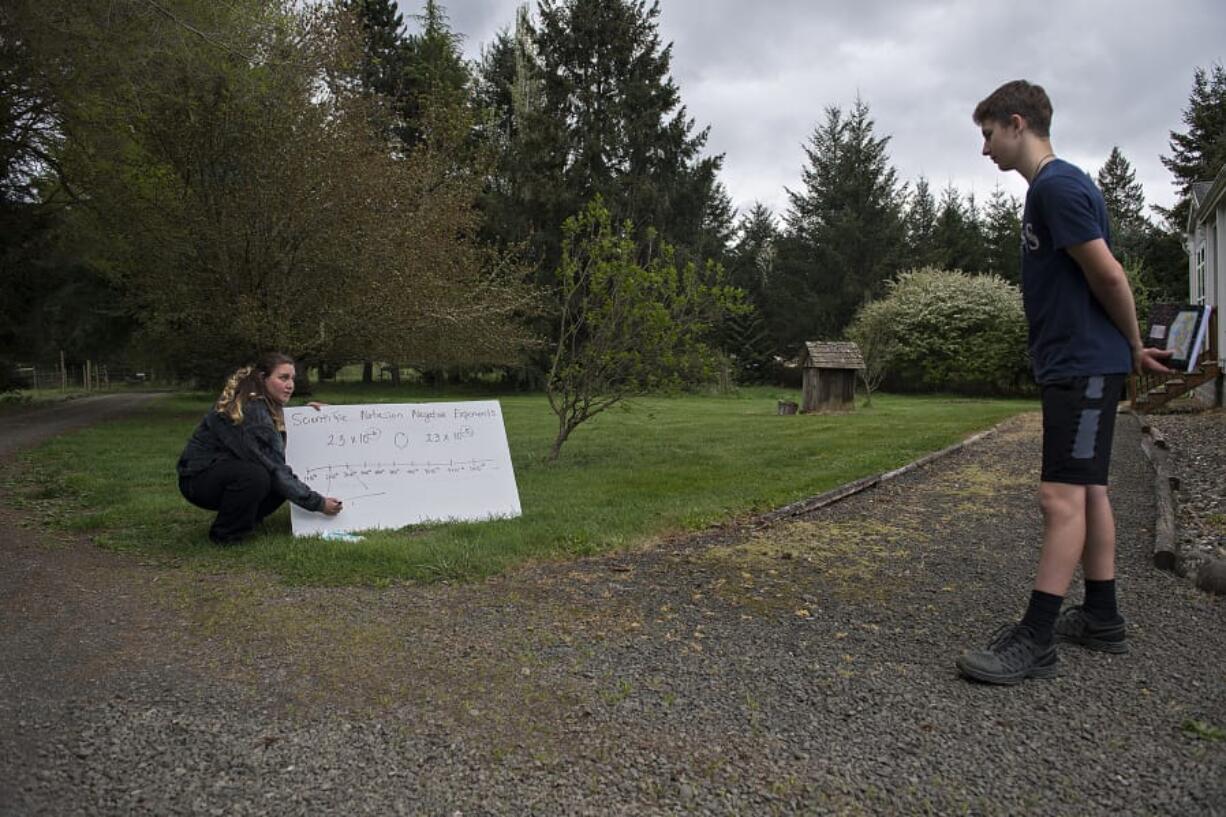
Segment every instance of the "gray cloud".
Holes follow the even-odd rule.
[[[673,75],[697,128],[710,126],[709,151],[725,155],[723,179],[739,209],[757,199],[779,212],[786,206],[785,187],[797,187],[804,158],[802,147],[831,104],[847,110],[858,95],[868,103],[879,135],[890,135],[890,158],[906,182],[924,174],[936,191],[950,184],[985,198],[996,185],[1020,197],[1026,188],[1017,174],[1003,175],[979,155],[980,141],[969,114],[977,101],[1002,82],[1022,76],[1046,86],[1054,101],[1053,143],[1058,153],[1094,173],[1117,144],[1137,171],[1149,203],[1170,206],[1174,196],[1171,178],[1158,157],[1169,152],[1169,131],[1181,129],[1194,69],[1226,60],[1226,6],[1218,0],[1174,0],[1161,4],[1144,0],[1037,0],[1026,5],[975,0],[808,2],[801,0],[661,0],[661,40],[673,43]],[[457,0],[445,5],[453,30],[464,35],[466,53],[475,59],[482,44],[513,23],[517,0]],[[418,9],[400,0],[406,16]]]

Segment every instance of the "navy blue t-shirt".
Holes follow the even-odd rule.
[[[1109,221],[1103,197],[1087,174],[1071,164],[1057,158],[1044,165],[1031,183],[1026,197],[1022,230],[1022,274],[1024,307],[1029,326],[1029,346],[1036,380],[1041,384],[1068,377],[1128,373],[1133,361],[1129,344],[1092,292],[1080,267],[1065,248],[1099,238],[1109,243]]]

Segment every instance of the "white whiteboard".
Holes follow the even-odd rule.
[[[496,401],[439,403],[344,405],[286,408],[285,413],[287,436],[286,460],[297,477],[320,494],[342,500],[344,509],[334,517],[291,506],[292,529],[295,536],[399,527],[426,522],[467,521],[519,516],[521,511],[500,404]]]

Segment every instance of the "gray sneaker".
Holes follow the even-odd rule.
[[[1057,675],[1057,654],[1054,642],[1043,645],[1036,642],[1028,629],[1018,624],[1003,625],[997,630],[986,649],[966,652],[957,658],[956,665],[962,674],[971,679],[987,683],[1009,685],[1016,684],[1028,678],[1051,678]]]
[[[1060,641],[1077,644],[1092,650],[1116,654],[1127,654],[1130,650],[1126,637],[1126,620],[1118,614],[1114,621],[1104,621],[1085,611],[1082,605],[1078,605],[1064,609],[1055,623],[1055,636]]]

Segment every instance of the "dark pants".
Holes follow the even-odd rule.
[[[179,485],[182,494],[190,503],[207,510],[217,511],[217,516],[209,531],[209,539],[222,544],[237,542],[252,531],[256,524],[272,513],[283,504],[285,498],[272,490],[270,476],[264,468],[253,463],[232,460],[220,462],[193,476],[180,478]]]

